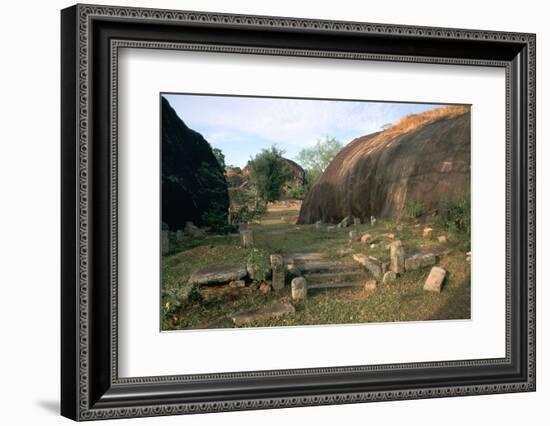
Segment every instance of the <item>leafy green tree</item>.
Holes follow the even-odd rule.
[[[225,171],[226,167],[225,160],[225,156],[220,148],[212,148],[212,151],[218,163],[222,169],[223,170]]]
[[[306,184],[309,186],[321,175],[333,159],[343,147],[342,143],[333,137],[326,136],[324,140],[317,140],[317,142],[312,148],[305,148],[300,151],[297,157],[297,161],[302,165],[306,171]]]
[[[284,152],[278,149],[274,145],[268,149],[264,149],[252,159],[249,164],[252,171],[252,176],[259,198],[266,203],[274,201],[279,199],[282,194],[285,183],[291,178],[291,173],[286,164],[282,156]]]

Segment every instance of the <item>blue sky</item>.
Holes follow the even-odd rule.
[[[345,145],[355,138],[381,130],[382,125],[399,121],[403,116],[435,108],[440,105],[429,104],[353,101],[313,100],[224,96],[168,94],[164,96],[187,126],[200,133],[214,147],[221,149],[226,159],[226,164],[243,167],[249,159],[265,148],[274,144],[285,152],[284,156],[294,160],[302,148],[313,146],[318,140],[322,140],[327,136],[337,138]]]

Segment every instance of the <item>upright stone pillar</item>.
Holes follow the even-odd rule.
[[[253,247],[253,234],[252,230],[245,229],[247,230],[242,230],[240,231],[241,241],[241,246],[244,248],[249,248]]]
[[[285,272],[284,263],[282,255],[276,254],[272,254],[270,257],[271,266],[272,270],[272,286],[274,290],[280,290],[284,288],[285,282]]]
[[[405,272],[405,252],[401,241],[398,240],[391,243],[390,248],[390,270],[397,274]]]
[[[162,230],[161,249],[161,253],[164,255],[170,252],[170,246],[169,231],[167,230]]]

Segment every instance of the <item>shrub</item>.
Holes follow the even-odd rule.
[[[234,232],[235,227],[229,224],[228,225],[227,216],[223,210],[212,209],[205,212],[201,215],[201,223],[210,229],[211,232],[220,233],[225,233]]]
[[[295,183],[290,186],[290,187],[286,189],[286,197],[294,199],[303,200],[307,192],[307,190],[305,186],[301,184]]]
[[[459,202],[448,201],[443,207],[440,212],[440,220],[443,226],[450,232],[459,233],[470,235],[471,227],[471,207],[470,196],[464,197]]]
[[[271,271],[271,267],[268,253],[261,249],[253,248],[247,257],[247,266],[251,271],[253,276],[253,280],[257,283],[259,283],[266,280],[269,275]]]
[[[422,202],[418,201],[409,201],[405,207],[405,212],[409,218],[417,218],[421,216],[424,212],[424,206]]]

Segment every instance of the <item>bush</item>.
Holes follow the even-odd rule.
[[[470,235],[471,227],[471,207],[470,196],[462,198],[459,202],[448,201],[443,207],[440,212],[440,220],[443,226],[450,232],[459,233]]]
[[[269,254],[263,250],[253,248],[247,257],[247,267],[251,269],[253,277],[254,282],[259,283],[267,279],[271,271],[271,267],[269,259]]]
[[[213,209],[203,213],[201,216],[201,223],[205,226],[209,228],[211,232],[220,233],[227,233],[236,231],[233,225],[228,224],[227,215],[222,211]]]
[[[424,206],[422,202],[418,201],[409,201],[405,207],[405,212],[409,218],[417,218],[423,215],[424,213]]]
[[[288,188],[286,190],[286,196],[289,198],[295,199],[302,200],[304,199],[307,192],[307,190],[305,186],[301,184],[295,183],[297,184],[293,184]]]
[[[249,162],[252,172],[253,181],[258,195],[265,203],[278,200],[282,194],[285,183],[291,178],[291,173],[287,166],[285,161],[282,156],[284,152],[273,146],[269,149],[265,149]]]

